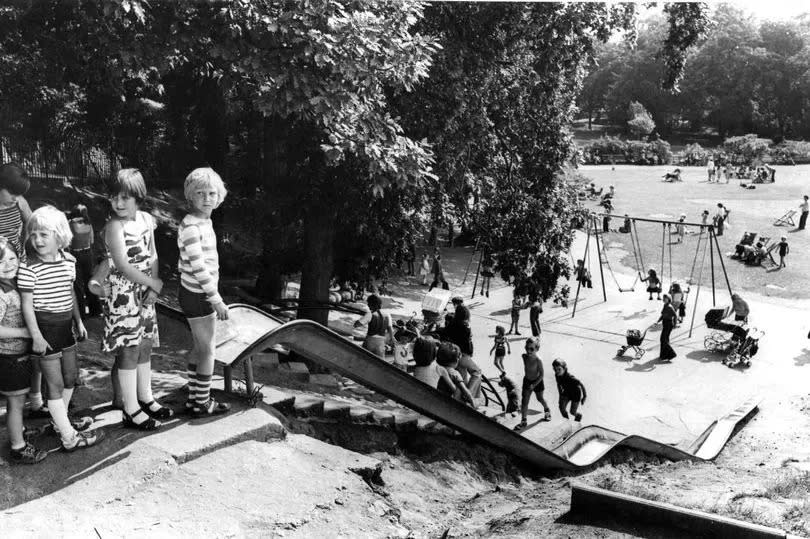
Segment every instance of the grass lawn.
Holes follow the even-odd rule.
[[[683,183],[663,183],[662,177],[672,166],[645,166],[617,165],[614,170],[609,166],[586,166],[579,169],[599,186],[615,185],[614,214],[676,220],[682,212],[687,215],[686,221],[699,222],[702,211],[706,209],[715,215],[718,202],[722,202],[731,212],[725,234],[718,238],[732,291],[755,291],[760,294],[785,298],[810,298],[810,231],[796,231],[794,227],[774,226],[774,221],[791,209],[797,209],[804,193],[810,194],[810,165],[776,167],[776,182],[772,184],[757,184],[754,190],[743,189],[738,184],[749,180],[732,180],[728,183],[708,183],[704,167],[681,167]],[[751,267],[729,257],[744,231],[756,231],[762,236],[771,236],[777,243],[782,235],[786,236],[790,246],[790,254],[786,260],[787,268]],[[669,245],[669,234],[665,239],[664,288],[670,284],[669,248],[672,252],[672,278],[682,283],[690,276],[698,237],[695,230],[688,230],[684,243]],[[629,235],[612,232],[605,236],[609,261],[615,272],[622,271],[617,280],[623,288],[629,286],[636,269]],[[661,277],[662,224],[637,222],[644,266],[655,268]],[[725,289],[719,260],[715,257],[715,274],[718,291]],[[702,282],[710,284],[710,259],[707,253]],[[591,250],[591,269],[595,279],[599,278],[595,250]],[[615,289],[616,285],[605,268],[606,287]],[[596,203],[588,201],[588,207],[601,212]],[[622,221],[612,220],[611,229],[617,229]],[[699,258],[695,274],[696,281],[700,262]],[[636,284],[636,292],[645,288]],[[581,258],[582,253],[575,253],[575,258]],[[794,219],[798,224],[798,214]]]

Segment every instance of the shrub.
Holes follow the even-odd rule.
[[[726,139],[720,147],[721,150],[735,161],[750,163],[761,159],[769,154],[769,148],[773,144],[771,140],[760,138],[754,134],[749,134],[737,137],[733,137]]]
[[[602,164],[609,163],[613,160],[618,162],[642,165],[668,164],[672,162],[673,156],[668,142],[660,140],[649,142],[637,140],[623,141],[615,137],[604,137],[584,146],[581,151],[581,159],[584,164]]]
[[[786,140],[770,149],[770,156],[775,164],[785,164],[810,163],[810,142]]]
[[[704,166],[707,164],[710,154],[710,152],[697,143],[693,143],[686,146],[682,153],[682,156],[679,164],[689,166]]]

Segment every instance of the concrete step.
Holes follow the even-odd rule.
[[[364,422],[369,422],[372,420],[373,410],[365,406],[359,405],[352,405],[350,408],[350,420],[357,423]]]
[[[340,386],[340,382],[336,376],[332,374],[309,374],[309,383],[314,385],[333,388],[337,388]]]
[[[277,370],[280,364],[279,355],[277,352],[261,352],[252,354],[251,359],[252,357],[254,369]]]
[[[293,413],[298,417],[323,417],[325,404],[324,398],[306,395],[297,395],[293,404]]]
[[[322,413],[324,418],[335,419],[347,421],[351,421],[351,412],[352,408],[351,404],[343,402],[328,400],[324,401],[324,405]]]
[[[301,362],[286,362],[284,363],[280,363],[279,368],[279,373],[293,380],[304,383],[309,382],[310,374],[309,370],[306,364]]]
[[[412,431],[417,429],[419,419],[420,415],[414,412],[398,412],[393,414],[395,422],[395,427],[397,430]]]

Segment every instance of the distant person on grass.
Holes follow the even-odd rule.
[[[432,271],[434,278],[429,288],[429,292],[430,291],[439,284],[441,283],[444,290],[449,290],[449,285],[445,278],[441,255],[438,253],[436,253],[433,260]]]
[[[548,405],[544,398],[544,383],[543,379],[544,375],[543,365],[539,356],[539,338],[531,337],[527,339],[525,346],[526,352],[522,356],[524,364],[524,375],[522,387],[521,412],[522,419],[520,423],[516,426],[514,430],[519,431],[527,428],[527,418],[529,403],[533,392],[544,410],[543,421],[549,421],[551,418],[550,410]]]
[[[421,261],[419,274],[422,276],[422,280],[421,285],[427,285],[427,278],[430,273],[431,269],[431,263],[427,253],[423,252]]]
[[[803,195],[803,200],[799,207],[801,212],[798,228],[800,230],[804,230],[806,226],[808,215],[810,212],[810,203],[807,195]]]
[[[570,411],[573,416],[575,421],[580,422],[582,418],[582,414],[578,410],[581,405],[584,405],[587,396],[585,388],[581,381],[569,373],[566,362],[558,358],[552,362],[559,395],[559,409],[563,418],[568,418],[568,407],[570,403]]]

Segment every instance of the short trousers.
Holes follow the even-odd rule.
[[[0,395],[8,396],[23,395],[29,391],[31,378],[33,371],[33,366],[29,354],[14,354],[10,355],[0,354]]]
[[[38,327],[43,337],[48,342],[50,349],[44,354],[47,355],[59,353],[76,345],[76,341],[73,332],[73,323],[72,312],[68,311],[63,313],[37,312],[35,314]]]
[[[522,387],[524,396],[529,390],[529,387],[537,380],[531,380],[525,377],[524,376]],[[538,384],[534,388],[532,391],[539,397],[541,397],[544,390],[544,383],[541,379]]]
[[[495,353],[495,357],[498,358],[504,358],[506,354],[505,350],[496,350]]]
[[[179,288],[178,300],[181,308],[187,318],[191,319],[209,316],[215,312],[212,306],[208,301],[205,293],[192,292],[181,285]]]

